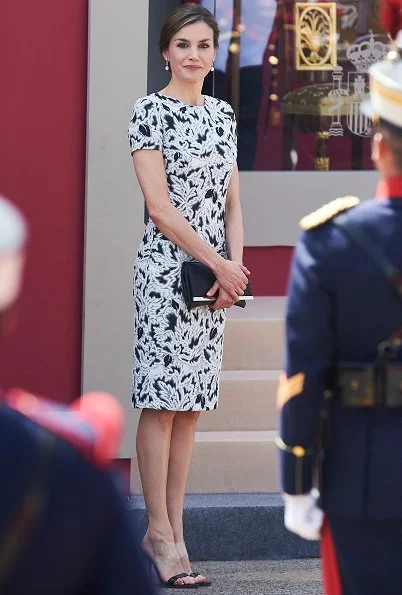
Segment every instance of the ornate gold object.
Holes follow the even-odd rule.
[[[315,166],[315,170],[322,171],[328,171],[330,168],[330,162],[328,154],[328,146],[327,146],[329,135],[329,131],[320,131],[316,133],[317,144],[316,149]]]
[[[330,167],[330,162],[329,157],[316,157],[315,160],[315,170],[318,171],[329,171]]]
[[[336,42],[336,2],[323,3],[319,2],[314,3],[296,2],[294,10],[295,32],[295,66],[296,70],[332,70],[337,63]]]

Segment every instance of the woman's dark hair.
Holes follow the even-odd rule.
[[[205,22],[213,31],[213,39],[214,47],[217,48],[219,44],[219,28],[216,20],[211,12],[205,8],[195,3],[187,3],[178,7],[168,16],[161,29],[159,44],[159,49],[161,54],[167,49],[173,36],[185,26],[199,22]]]

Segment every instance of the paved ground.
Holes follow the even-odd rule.
[[[300,560],[282,560],[223,562],[195,562],[193,566],[198,572],[202,571],[213,583],[210,587],[205,587],[198,591],[200,595],[322,595],[320,568],[320,561],[316,559],[304,559]],[[162,589],[163,595],[173,591]],[[187,593],[192,593],[196,590],[186,590]]]

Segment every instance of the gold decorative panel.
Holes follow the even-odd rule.
[[[296,70],[309,70],[313,71],[326,70],[332,70],[337,62],[336,6],[335,2],[324,3],[316,2],[315,3],[295,2],[295,66]]]

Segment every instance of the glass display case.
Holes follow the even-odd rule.
[[[371,123],[360,111],[360,104],[368,92],[368,69],[370,65],[384,58],[389,48],[389,40],[380,28],[376,0],[363,0],[339,2],[296,2],[292,0],[198,0],[201,4],[215,14],[221,30],[220,45],[213,73],[206,78],[205,92],[227,100],[233,107],[238,118],[239,141],[239,169],[245,171],[293,171],[335,170],[358,171],[372,169],[370,154]]]

